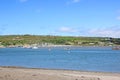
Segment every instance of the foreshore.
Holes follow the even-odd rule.
[[[95,72],[81,71],[65,70],[55,70],[45,69],[31,68],[15,67],[6,66],[2,67],[1,65],[0,70],[0,80],[120,80],[120,73],[113,73],[99,72]]]

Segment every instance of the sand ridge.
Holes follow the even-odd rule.
[[[110,73],[94,72],[88,72],[80,71],[64,70],[57,70],[41,69],[32,69],[28,68],[16,67],[0,67],[0,80],[120,80],[120,73]]]

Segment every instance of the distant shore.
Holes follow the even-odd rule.
[[[33,47],[42,48],[49,48],[62,47],[115,47],[113,46],[97,46],[99,45],[95,46],[97,45],[93,46],[88,46],[76,45],[46,45],[48,46],[45,45],[43,46],[0,46],[0,48],[35,48]]]
[[[81,71],[65,70],[56,70],[44,69],[40,69],[36,68],[36,69],[31,68],[15,67],[6,66],[2,67],[1,65],[0,70],[0,80],[120,80],[120,73],[113,73],[97,72],[93,72]]]

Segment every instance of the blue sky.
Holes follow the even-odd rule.
[[[0,0],[0,35],[24,34],[41,35],[53,35],[72,36],[87,36],[106,37],[119,37],[120,39],[120,0]]]

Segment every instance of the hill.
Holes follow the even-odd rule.
[[[52,45],[74,45],[89,46],[109,46],[116,45],[120,45],[120,38],[116,38],[104,37],[81,37],[65,36],[55,36],[45,35],[47,36],[41,35],[3,35],[5,36],[0,36],[0,46],[6,46],[4,47],[11,46],[17,46],[30,45],[34,44],[39,45],[43,44]]]

